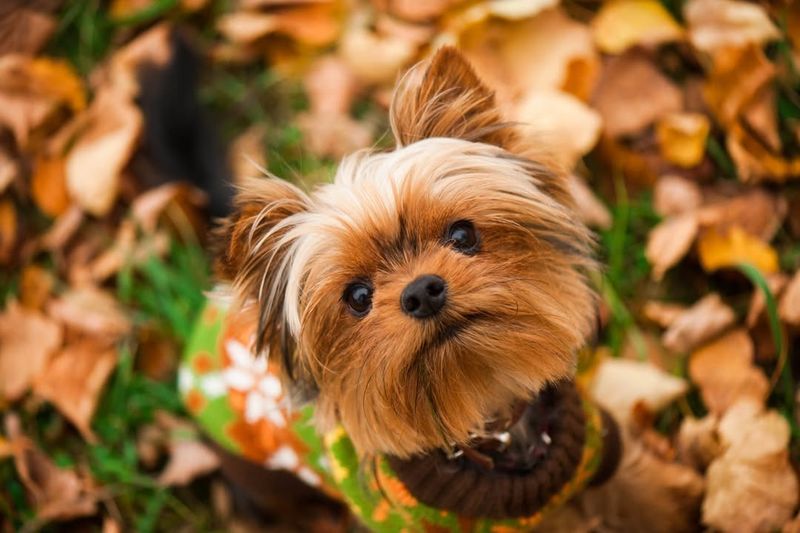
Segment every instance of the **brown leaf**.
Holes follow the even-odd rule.
[[[247,129],[232,142],[229,151],[229,159],[231,163],[234,179],[237,182],[259,175],[262,175],[267,167],[267,162],[265,150],[265,140],[266,130],[264,126],[257,124]]]
[[[49,314],[67,326],[81,332],[110,339],[116,339],[128,333],[131,328],[131,323],[116,300],[110,293],[92,286],[85,286],[67,290],[61,297],[50,302],[47,308]]]
[[[42,309],[49,298],[55,282],[53,275],[47,270],[41,267],[34,265],[28,265],[22,269],[19,283],[20,301],[23,306],[29,309]]]
[[[198,440],[177,440],[171,444],[170,460],[158,478],[158,483],[164,486],[182,486],[186,485],[196,478],[214,471],[219,467],[219,458],[209,447]]]
[[[74,469],[57,467],[30,439],[22,434],[19,428],[19,420],[14,415],[8,415],[5,420],[6,431],[9,438],[15,466],[20,479],[36,508],[36,518],[41,521],[58,520],[68,520],[78,517],[94,515],[97,511],[97,501],[100,495],[89,478],[78,473]]]
[[[95,443],[96,439],[91,429],[91,420],[104,385],[116,365],[117,357],[116,349],[108,344],[86,338],[68,345],[57,355],[52,360],[34,384],[34,392],[51,403],[68,419],[76,426],[87,441]]]
[[[131,157],[137,143],[142,126],[142,118],[139,110],[124,93],[104,87],[95,98],[85,115],[86,127],[66,157],[66,177],[67,187],[71,197],[86,211],[97,216],[102,216],[108,213],[112,207],[118,192],[120,173]]]
[[[84,220],[84,214],[78,206],[73,206],[57,218],[53,225],[40,238],[40,244],[41,248],[51,251],[58,251],[62,250],[75,234],[80,227]]]
[[[604,229],[609,229],[612,224],[612,218],[608,209],[594,193],[585,181],[581,178],[573,174],[568,177],[568,189],[575,203],[577,213],[581,220],[587,225]]]
[[[593,398],[612,413],[618,420],[629,421],[633,413],[633,407],[641,401],[650,411],[656,413],[678,398],[684,395],[689,388],[685,380],[670,375],[649,363],[622,359],[606,359],[600,363],[591,386],[591,393]]]
[[[602,4],[600,10],[592,21],[592,25],[595,41],[599,49],[609,54],[618,54],[635,45],[653,46],[678,40],[683,37],[683,30],[662,4],[655,0],[642,0],[635,2],[623,0],[614,0]]]
[[[224,15],[217,21],[216,26],[217,30],[228,40],[235,43],[242,43],[246,44],[254,42],[275,31],[278,27],[277,17],[272,14],[247,11],[238,11]]]
[[[277,12],[278,24],[278,31],[287,35],[302,44],[314,47],[322,47],[334,43],[340,32],[340,24],[335,3],[331,2],[297,6]]]
[[[634,50],[618,57],[609,58],[605,65],[593,99],[596,108],[603,120],[605,134],[613,137],[638,133],[668,113],[680,111],[684,105],[680,89],[661,73],[645,54]]]
[[[13,157],[7,148],[1,145],[0,146],[0,194],[4,192],[13,181],[19,176],[20,170],[19,161]]]
[[[5,264],[9,263],[13,256],[18,242],[19,232],[17,212],[14,204],[10,198],[0,199],[0,264]]]
[[[709,411],[715,414],[722,414],[735,403],[744,399],[749,399],[763,405],[769,391],[769,384],[765,374],[753,365],[754,350],[752,341],[745,330],[737,329],[693,352],[689,362],[689,374],[692,380],[699,388],[704,402]]]
[[[737,123],[730,128],[726,139],[726,146],[731,157],[736,166],[738,178],[745,183],[759,183],[763,181],[782,183],[791,178],[800,177],[800,157],[786,158],[779,153],[772,152],[767,148],[762,140],[756,137],[742,125]]]
[[[698,221],[696,215],[690,212],[666,219],[660,223],[649,233],[645,251],[645,256],[652,266],[651,277],[657,281],[662,279],[667,270],[678,263],[690,249],[698,230]]]
[[[745,401],[732,406],[719,423],[719,432],[727,448],[724,454],[712,462],[707,473],[706,496],[703,505],[703,522],[708,526],[725,531],[773,531],[779,528],[791,518],[798,501],[798,480],[788,460],[789,427],[786,421],[775,411],[764,412],[761,404]]]
[[[761,48],[757,46],[748,46],[743,48],[724,49],[715,55],[712,69],[708,76],[707,82],[704,90],[704,96],[709,107],[723,126],[730,127],[734,124],[744,108],[761,89],[775,77],[775,67],[768,59]]]
[[[711,53],[725,47],[739,48],[748,44],[761,45],[768,41],[778,39],[781,35],[761,5],[748,2],[732,0],[689,0],[684,6],[683,10],[689,29],[690,42],[700,50]]]
[[[662,337],[664,345],[668,348],[677,352],[687,352],[722,332],[735,322],[735,315],[732,309],[723,302],[717,293],[712,293],[699,300],[682,314],[674,319]]]
[[[357,121],[344,114],[301,113],[297,115],[297,124],[302,134],[308,150],[313,154],[319,157],[326,157],[339,158],[356,150],[369,146],[372,141],[372,129],[367,125]]]
[[[58,26],[55,19],[47,10],[35,4],[28,6],[26,0],[6,0],[6,5],[0,9],[0,55],[14,54],[35,55],[43,48]]]
[[[66,62],[47,58],[32,59],[24,56],[11,54],[0,57],[0,124],[9,128],[13,133],[18,146],[23,148],[28,146],[29,137],[33,131],[42,126],[62,108],[80,111],[85,107],[85,93],[80,79]]]
[[[687,308],[682,305],[665,302],[655,301],[649,301],[645,303],[642,311],[644,316],[649,320],[657,324],[663,328],[667,328],[686,312]]]
[[[757,237],[768,243],[780,228],[787,213],[787,205],[784,197],[772,194],[761,188],[755,188],[728,199],[715,202],[701,208],[698,215],[701,226],[705,229],[712,229],[721,233],[726,233],[735,227],[739,227],[747,233]]]
[[[702,204],[703,198],[700,188],[695,182],[675,175],[666,175],[659,178],[655,185],[653,192],[653,206],[655,211],[662,216],[669,216],[695,210]]]
[[[779,303],[779,314],[781,319],[787,323],[794,326],[800,326],[800,269],[793,276],[788,284],[782,297]]]
[[[51,355],[62,345],[62,331],[59,325],[38,311],[23,308],[12,300],[0,316],[0,393],[5,400],[13,401],[18,400],[28,389],[34,380],[42,371]]]
[[[70,199],[67,191],[65,173],[65,163],[63,158],[40,156],[35,160],[31,183],[31,195],[38,208],[45,214],[54,218],[64,213],[70,205]]]
[[[332,55],[328,55],[316,60],[304,77],[303,84],[309,99],[309,105],[312,112],[317,113],[331,113],[348,114],[358,89],[358,81],[349,66],[341,59]]]
[[[709,464],[723,453],[724,447],[717,432],[718,418],[712,415],[708,415],[701,419],[690,417],[683,419],[678,435],[677,442],[678,456],[681,462],[689,465],[699,471],[705,471]]]
[[[392,37],[382,37],[364,28],[351,28],[345,32],[341,39],[339,50],[339,54],[361,81],[370,84],[379,84],[393,82],[402,68],[410,62],[415,52],[415,46],[404,40]]]
[[[755,327],[760,318],[764,315],[766,307],[766,303],[763,291],[755,286],[751,299],[750,305],[746,319],[746,323],[750,329]],[[766,276],[766,280],[768,287],[775,298],[779,297],[783,292],[789,282],[789,278],[784,274],[780,273],[773,274]]]

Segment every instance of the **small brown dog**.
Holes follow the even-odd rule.
[[[373,529],[501,531],[530,528],[538,524],[575,524],[558,518],[568,508],[596,518],[598,530],[608,526],[628,531],[669,531],[688,528],[693,517],[683,510],[697,506],[698,487],[654,486],[646,473],[653,460],[629,445],[620,464],[621,439],[612,420],[593,405],[573,382],[577,353],[592,332],[596,303],[586,275],[593,269],[592,236],[575,215],[563,176],[534,154],[496,107],[492,94],[455,49],[444,48],[409,72],[398,87],[390,113],[397,148],[390,152],[361,152],[343,159],[333,183],[308,194],[279,178],[248,181],[236,199],[236,213],[227,223],[219,273],[231,283],[239,308],[256,310],[254,352],[267,355],[274,366],[261,371],[278,373],[293,402],[310,402],[321,442],[302,436],[294,451],[324,446],[326,459],[310,466],[325,491],[347,501],[363,522]],[[297,466],[296,456],[277,445],[265,462],[273,467]],[[293,411],[281,403],[282,416],[272,419],[270,438],[287,433],[281,423]],[[281,452],[289,460],[273,461]]]

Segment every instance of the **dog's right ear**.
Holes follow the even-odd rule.
[[[233,215],[224,220],[218,234],[218,249],[215,268],[218,279],[231,283],[237,304],[245,305],[251,302],[258,306],[259,319],[256,342],[256,352],[261,353],[267,346],[285,353],[291,349],[287,345],[290,341],[283,312],[291,241],[287,236],[293,227],[292,217],[308,210],[311,201],[303,191],[286,181],[276,178],[254,178],[245,181],[240,187],[234,201]]]

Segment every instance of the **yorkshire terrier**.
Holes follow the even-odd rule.
[[[188,406],[223,448],[227,466],[276,513],[300,493],[306,502],[344,501],[365,527],[380,531],[500,531],[574,527],[578,514],[592,519],[591,528],[633,531],[672,531],[690,528],[701,489],[648,480],[647,471],[651,462],[584,393],[575,380],[577,354],[592,334],[597,301],[587,276],[595,267],[592,235],[575,214],[564,176],[525,143],[514,123],[505,121],[491,93],[456,49],[445,47],[406,74],[397,88],[389,115],[397,147],[389,152],[364,151],[345,157],[332,183],[308,193],[278,178],[255,179],[244,184],[235,200],[234,214],[224,224],[218,271],[235,295],[230,308],[207,308],[179,378]],[[263,466],[235,458],[231,451]]]

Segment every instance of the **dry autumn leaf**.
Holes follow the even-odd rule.
[[[671,113],[661,118],[658,122],[656,128],[656,133],[661,153],[665,160],[684,168],[690,168],[699,164],[704,159],[707,138],[710,131],[710,123],[706,116],[698,113]]]
[[[711,527],[725,531],[774,531],[790,520],[798,501],[798,480],[789,462],[787,448],[790,433],[788,423],[775,411],[763,411],[763,406],[755,402],[744,400],[732,406],[719,423],[719,433],[726,450],[721,456],[713,461],[707,472],[706,496],[703,505],[703,523]]]
[[[766,242],[770,241],[780,228],[787,213],[787,207],[785,198],[773,194],[762,188],[754,188],[730,198],[705,205],[699,210],[698,215],[701,226],[705,229],[712,229],[721,233],[725,233],[738,226],[747,233],[756,236]]]
[[[647,301],[642,310],[643,315],[649,320],[657,324],[663,328],[667,328],[677,319],[684,314],[687,309],[685,306],[666,302],[654,301]]]
[[[754,353],[753,342],[745,330],[737,329],[693,352],[689,362],[689,374],[693,382],[699,387],[704,403],[711,413],[720,415],[738,401],[748,398],[762,405],[769,391],[769,384],[765,375],[753,363]]]
[[[245,131],[232,142],[229,151],[229,159],[232,169],[234,180],[237,184],[248,178],[264,174],[267,167],[267,162],[265,150],[266,140],[265,142],[266,128],[262,125],[255,125]]]
[[[67,156],[66,163],[66,177],[67,187],[71,197],[88,213],[98,216],[106,215],[113,206],[119,187],[120,173],[132,155],[142,128],[142,119],[140,111],[123,93],[110,89],[104,89],[97,95],[83,118],[86,122],[85,128]]]
[[[20,171],[19,162],[10,152],[10,150],[0,144],[0,194],[4,192],[19,175]]]
[[[766,310],[766,302],[763,290],[755,288],[752,295],[751,300],[746,319],[747,326],[752,329],[757,325],[759,319],[763,316]],[[790,279],[782,273],[778,273],[766,276],[766,280],[768,288],[775,298],[778,298],[784,291]]]
[[[696,215],[691,212],[671,217],[661,222],[649,232],[645,250],[645,255],[652,268],[651,274],[653,279],[657,281],[663,278],[664,274],[687,254],[693,243],[698,231],[698,221]]]
[[[182,486],[186,485],[196,478],[214,471],[219,467],[219,457],[209,447],[198,440],[185,440],[178,437],[173,437],[170,446],[170,459],[158,478],[158,483],[163,486]]]
[[[216,23],[217,30],[227,39],[233,43],[248,44],[258,40],[275,31],[278,27],[277,17],[272,14],[247,11],[239,11],[224,15]]]
[[[45,522],[51,520],[66,520],[95,514],[97,510],[97,502],[100,495],[90,479],[70,468],[60,468],[36,446],[34,442],[22,434],[18,418],[14,415],[7,415],[5,419],[6,433],[9,438],[11,450],[18,475],[36,509],[36,516],[39,521]]]
[[[48,304],[47,309],[50,315],[72,329],[91,335],[112,339],[116,339],[130,331],[131,324],[117,300],[108,292],[91,286],[85,286],[70,289]]]
[[[700,188],[698,184],[690,180],[674,175],[666,175],[659,178],[654,187],[653,194],[653,207],[656,213],[665,217],[679,214],[697,209],[703,203],[703,196]]]
[[[628,0],[614,0],[604,3],[592,22],[594,40],[601,51],[612,54],[618,54],[635,45],[651,46],[675,41],[683,38],[683,30],[661,3],[655,0],[642,0],[633,2]]]
[[[678,456],[683,463],[691,466],[699,471],[705,471],[709,464],[723,453],[724,447],[717,432],[718,418],[713,415],[708,415],[700,419],[688,417],[682,421],[677,442]]]
[[[346,30],[340,42],[339,49],[339,54],[361,81],[370,84],[382,84],[394,81],[401,69],[410,62],[416,51],[412,44],[404,40],[392,37],[383,37],[365,28],[354,27]]]
[[[789,282],[781,299],[779,305],[779,314],[781,319],[787,323],[794,326],[800,326],[800,271],[797,271]]]
[[[6,0],[5,5],[0,10],[0,55],[15,54],[33,55],[39,52],[46,44],[56,29],[57,23],[54,17],[50,14],[54,3],[32,3],[27,0]]]
[[[96,438],[91,429],[91,420],[104,385],[116,365],[117,353],[114,347],[106,343],[87,338],[69,344],[54,357],[34,383],[34,392],[39,396],[49,401],[68,419],[73,423],[88,442],[95,442]]]
[[[55,282],[55,278],[48,270],[36,265],[28,265],[23,268],[20,278],[19,287],[20,304],[29,309],[42,309],[49,298]]]
[[[58,324],[38,311],[24,308],[13,301],[7,304],[5,310],[0,316],[0,396],[9,401],[15,401],[25,394],[35,378],[41,373],[51,355],[62,345],[62,329]]]
[[[67,191],[65,173],[65,163],[63,158],[41,156],[36,159],[31,180],[31,195],[38,208],[46,215],[55,218],[64,213],[70,205],[70,199]]]
[[[646,55],[638,51],[632,51],[619,56],[608,59],[603,69],[601,78],[593,97],[594,106],[603,119],[604,133],[612,137],[635,134],[652,124],[667,114],[680,111],[683,106],[683,98],[679,88],[664,76]]]
[[[718,294],[714,293],[706,296],[697,302],[680,315],[674,319],[665,332],[662,339],[665,346],[670,349],[677,352],[688,352],[697,346],[719,334],[733,324],[736,318],[732,309],[724,303]]]
[[[567,185],[570,193],[575,203],[578,215],[585,224],[603,229],[607,229],[611,227],[612,223],[612,218],[608,209],[593,192],[586,182],[581,178],[573,174],[568,177]]]
[[[777,272],[779,267],[777,253],[770,245],[757,238],[752,236],[737,226],[735,226],[725,233],[715,230],[703,231],[698,241],[698,253],[702,267],[709,272],[724,268],[734,267],[742,263],[750,263],[765,274],[771,274]]]
[[[10,198],[0,199],[0,264],[8,264],[13,257],[13,253],[16,248],[19,236],[19,232],[17,212],[14,204]]]
[[[692,44],[700,50],[711,53],[727,47],[741,47],[748,44],[760,45],[780,37],[777,27],[770,20],[763,6],[749,2],[734,0],[690,0],[683,6],[683,12],[688,24],[689,38]]]
[[[631,419],[633,407],[641,401],[650,411],[656,413],[678,398],[684,395],[689,388],[685,380],[668,374],[649,363],[620,359],[606,359],[600,363],[591,385],[591,393],[593,398],[611,412],[617,419],[626,421]]]
[[[775,74],[775,67],[766,56],[761,48],[756,46],[748,46],[743,48],[724,49],[714,57],[713,66],[707,80],[704,91],[704,95],[706,102],[720,123],[726,127],[731,127],[739,117],[743,109],[760,90],[763,86],[771,81]]]

